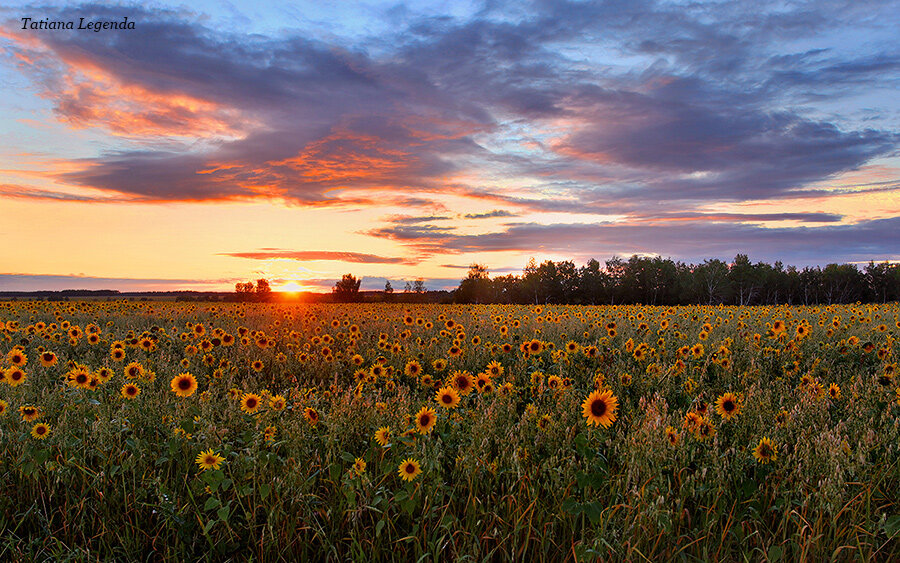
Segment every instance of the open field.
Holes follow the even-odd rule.
[[[900,555],[900,393],[895,375],[900,306],[895,304],[803,307],[660,307],[215,304],[152,302],[20,302],[0,302],[0,345],[5,383],[0,383],[0,559],[203,559],[405,560],[418,561],[537,559],[542,560],[782,560],[896,560]]]

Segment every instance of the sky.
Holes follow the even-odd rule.
[[[266,2],[206,1],[133,3],[6,2],[0,9],[0,227],[0,289],[230,290],[237,282],[266,277],[275,289],[327,291],[346,272],[363,278],[363,290],[424,278],[429,289],[454,288],[472,263],[487,264],[492,274],[519,273],[529,260],[601,260],[633,254],[668,257],[689,263],[747,253],[751,260],[801,266],[900,259],[900,2],[814,0],[806,2],[566,1]],[[23,17],[36,21],[124,21],[135,29],[23,29]]]

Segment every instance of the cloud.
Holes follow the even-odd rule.
[[[494,210],[484,213],[477,213],[463,215],[466,219],[480,219],[493,218],[510,217],[514,217],[518,215],[518,214],[505,210]]]
[[[404,258],[394,257],[387,257],[363,253],[336,251],[296,251],[277,249],[262,249],[258,251],[225,253],[220,255],[257,260],[284,259],[302,261],[319,261],[323,260],[353,263],[392,264],[412,264],[417,263]]]
[[[436,233],[432,239],[427,231],[415,233],[384,231],[383,236],[394,239],[422,252],[430,252],[437,248],[446,253],[490,252],[511,251],[528,254],[561,254],[567,256],[593,257],[653,253],[697,261],[712,257],[730,258],[739,253],[750,253],[755,259],[793,263],[788,257],[794,257],[798,265],[831,262],[896,259],[900,256],[900,242],[895,235],[900,227],[900,216],[843,225],[784,227],[763,227],[758,225],[730,222],[679,222],[657,225],[617,223],[555,224],[517,223],[501,231],[471,235]]]
[[[79,290],[100,290],[139,291],[222,290],[228,291],[237,280],[224,278],[220,279],[127,278],[117,277],[101,277],[78,275],[31,274],[17,273],[0,273],[0,291],[56,291],[68,289]]]

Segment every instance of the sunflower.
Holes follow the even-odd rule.
[[[374,436],[375,441],[381,446],[386,447],[390,443],[391,437],[391,432],[389,427],[381,427],[375,431]]]
[[[716,412],[727,421],[740,414],[741,408],[738,396],[730,392],[726,392],[719,397],[716,402]]]
[[[264,430],[263,437],[266,442],[274,441],[277,434],[277,428],[274,426],[267,426]]]
[[[486,366],[485,371],[490,377],[500,377],[504,373],[504,369],[501,363],[497,361],[493,361]]]
[[[410,482],[414,480],[422,471],[421,470],[420,463],[416,460],[408,458],[401,462],[398,468],[398,473],[403,480]]]
[[[131,383],[127,383],[122,386],[120,393],[122,397],[126,399],[134,399],[141,393],[141,389],[136,385]]]
[[[474,381],[471,375],[468,371],[454,371],[450,377],[450,384],[463,396],[468,395],[474,388]]]
[[[120,347],[115,347],[115,346],[111,349],[110,354],[111,358],[115,361],[122,361],[125,359],[126,353],[124,349]]]
[[[416,378],[422,373],[422,367],[420,363],[415,360],[411,360],[405,365],[404,372],[407,376],[411,377]]]
[[[551,375],[547,380],[547,387],[554,390],[561,389],[563,385],[562,384],[562,378],[556,375]]]
[[[241,410],[248,414],[253,414],[257,412],[262,404],[262,400],[260,396],[254,393],[244,393],[241,398],[240,405]]]
[[[37,439],[42,440],[46,438],[49,434],[51,430],[50,426],[44,423],[38,423],[33,426],[31,432],[31,436]]]
[[[353,471],[354,471],[356,475],[360,476],[364,474],[366,470],[366,462],[361,458],[357,457],[354,461],[353,467]]]
[[[140,363],[136,362],[131,362],[125,367],[124,371],[126,378],[131,379],[137,378],[141,377],[144,373],[144,368]]]
[[[202,471],[208,470],[209,469],[218,470],[225,458],[217,454],[211,448],[206,451],[201,451],[196,457],[195,461]]]
[[[27,377],[23,369],[17,366],[10,366],[4,373],[4,379],[11,387],[16,387],[22,384],[26,381]]]
[[[264,365],[262,361],[258,360],[256,360],[251,363],[251,367],[254,371],[259,372],[260,372],[264,369]]]
[[[587,420],[587,425],[601,425],[608,429],[615,422],[618,405],[618,400],[610,390],[591,392],[582,404],[583,415]]]
[[[44,351],[40,356],[40,362],[43,367],[51,367],[55,365],[58,360],[56,355],[51,351]]]
[[[668,426],[665,430],[666,438],[670,445],[675,446],[678,444],[680,437],[676,429],[670,426]]]
[[[454,409],[460,404],[460,395],[454,387],[446,386],[448,387],[443,387],[436,392],[435,399],[439,405],[447,409]]]
[[[776,414],[775,418],[775,422],[780,428],[786,425],[789,419],[790,415],[786,410],[782,410]]]
[[[416,430],[421,434],[428,434],[433,428],[436,423],[437,418],[436,413],[434,410],[428,407],[422,407],[415,416],[415,420]]]
[[[771,440],[766,437],[763,437],[753,451],[753,456],[759,463],[764,464],[774,461],[777,457],[777,446]]]
[[[529,353],[529,354],[538,355],[542,353],[544,349],[544,343],[537,339],[533,339],[525,344],[525,351]]]
[[[271,397],[269,401],[270,406],[273,410],[278,411],[284,410],[286,406],[286,399],[282,395],[278,394]]]
[[[839,400],[841,397],[841,390],[839,386],[835,383],[831,383],[829,387],[828,392],[829,396],[834,400]]]
[[[69,386],[84,389],[90,389],[91,375],[88,369],[83,366],[77,366],[76,368],[70,371],[67,375],[67,382]]]
[[[189,373],[181,373],[173,378],[170,383],[170,386],[173,392],[178,396],[184,398],[191,396],[196,390],[198,385],[195,377]]]
[[[304,408],[304,416],[308,422],[311,426],[315,426],[318,422],[320,420],[320,416],[316,409],[310,407]]]
[[[107,367],[100,367],[96,372],[96,377],[101,383],[105,383],[109,381],[114,375],[113,370]]]
[[[9,403],[4,400],[0,399],[0,416],[5,415],[7,410],[8,410],[8,404]]]
[[[7,358],[10,364],[14,366],[20,367],[24,367],[27,363],[27,356],[20,348],[14,348],[7,354]]]
[[[715,433],[715,427],[708,421],[710,420],[704,418],[699,422],[694,431],[696,438],[702,441],[704,441],[712,437]]]
[[[31,405],[24,405],[19,408],[19,411],[22,417],[25,422],[32,422],[37,419],[41,417],[41,412],[39,408]]]

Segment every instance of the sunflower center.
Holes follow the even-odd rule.
[[[599,399],[591,402],[590,408],[592,415],[596,417],[600,417],[604,415],[607,410],[607,406],[605,401]]]
[[[411,464],[407,464],[407,465],[405,468],[405,472],[409,474],[413,474],[415,471],[415,467]]]
[[[727,400],[723,402],[723,409],[727,412],[731,412],[735,409],[735,405],[731,400]]]
[[[448,394],[444,394],[441,399],[443,403],[448,404],[452,403],[454,401],[453,400],[452,396]]]
[[[187,390],[191,387],[191,383],[189,379],[185,378],[181,379],[180,379],[178,383],[178,387],[182,390]]]
[[[422,415],[419,420],[419,424],[424,427],[424,426],[428,426],[430,422],[430,416],[426,414],[427,415]]]

